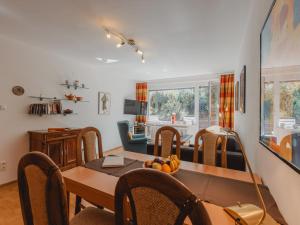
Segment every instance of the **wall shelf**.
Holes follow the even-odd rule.
[[[87,87],[83,87],[79,85],[69,84],[61,84],[59,85],[64,86],[68,88],[69,89],[74,88],[75,90],[78,89],[90,89]]]
[[[63,99],[59,99],[62,101],[68,101],[76,103],[79,102],[85,102],[86,103],[90,101],[85,100],[81,100],[79,101],[75,100]]]
[[[58,101],[61,100],[55,97],[49,97],[35,96],[28,96],[31,98],[39,99],[40,101],[47,100],[56,100]]]
[[[78,100],[71,100],[64,98],[60,99],[55,97],[51,97],[35,96],[29,96],[30,98],[39,99],[41,101],[45,100],[60,101],[68,101],[76,103],[79,102],[90,102],[86,100],[76,101]]]
[[[77,98],[72,94],[68,95],[66,95],[61,98],[44,96],[40,95],[41,96],[28,96],[28,97],[39,100],[40,101],[46,101],[43,103],[38,103],[32,104],[29,106],[29,110],[28,114],[30,115],[37,116],[47,116],[60,115],[64,116],[73,115],[77,115],[79,114],[75,112],[69,113],[65,113],[63,109],[62,102],[63,101],[67,102],[80,103],[86,103],[90,101],[86,100],[77,100],[78,97],[78,99],[82,99],[83,98],[78,96]],[[78,80],[72,84],[67,82],[59,84],[60,85],[65,87],[69,89],[75,89],[73,90],[82,89],[89,89],[83,84],[79,85],[79,84]],[[66,98],[70,96],[70,99]]]
[[[74,115],[78,115],[78,113],[59,113],[45,114],[33,114],[29,113],[29,115],[36,116],[42,116],[40,117],[45,116],[53,116],[60,115],[65,116]]]

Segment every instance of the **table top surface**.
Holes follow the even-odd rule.
[[[117,177],[79,166],[69,170],[62,172],[66,185],[67,191],[77,194],[81,194],[82,197],[95,203],[99,202],[100,203],[107,202],[106,208],[113,210],[114,208],[114,191],[119,178]],[[189,162],[181,161],[181,168],[187,170],[223,177],[252,183],[249,173],[241,171],[211,166]],[[207,210],[212,220],[213,224],[235,224],[233,220],[224,211],[221,207],[208,203],[204,203]],[[120,154],[127,158],[136,159],[142,161],[153,159],[154,156],[137,153],[122,150]],[[256,181],[260,184],[262,183],[261,179],[256,175],[255,176]]]
[[[225,131],[222,127],[215,125],[217,126],[211,126],[205,129],[208,130],[206,131],[222,136],[233,136],[234,134],[226,132],[226,129]]]
[[[252,181],[249,173],[247,172],[236,170],[219,167],[205,165],[197,163],[189,162],[185,161],[181,161],[180,168],[183,169],[212,175],[238,180],[252,183]],[[80,173],[85,173],[100,177],[104,175],[111,176],[109,175],[80,166],[63,172],[63,177],[70,179],[76,179],[80,178]],[[123,151],[118,155],[123,155],[124,157],[138,160],[142,161],[151,160],[155,158],[155,156],[144,154],[127,151]],[[261,178],[259,176],[255,175],[256,180],[258,184],[262,184]],[[117,180],[119,178],[113,177]]]

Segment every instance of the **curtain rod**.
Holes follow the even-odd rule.
[[[234,71],[226,71],[228,72],[216,73],[216,75],[225,75],[234,74]]]

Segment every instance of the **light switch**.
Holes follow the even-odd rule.
[[[4,111],[7,110],[7,106],[5,105],[0,105],[0,111]]]

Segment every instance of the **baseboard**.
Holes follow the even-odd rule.
[[[10,185],[17,182],[17,180],[14,180],[6,183],[0,184],[0,188]]]
[[[122,146],[119,146],[108,150],[103,153],[104,155],[115,154],[120,152],[124,150]]]

